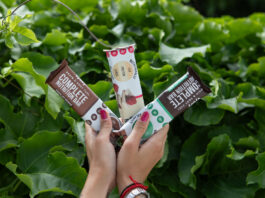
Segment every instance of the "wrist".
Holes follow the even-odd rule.
[[[100,185],[105,189],[106,186],[108,188],[112,180],[111,179],[112,177],[110,173],[100,168],[92,168],[92,166],[89,170],[88,177],[90,178]]]
[[[106,197],[108,193],[109,183],[105,180],[101,174],[90,171],[90,172],[87,177],[85,184],[82,191],[80,195],[80,198],[96,197],[100,198],[104,198]]]
[[[119,192],[120,195],[122,191],[128,186],[133,183],[130,179],[129,176],[117,176],[117,184]]]
[[[120,196],[120,198],[150,198],[150,197],[147,191],[145,190],[149,187],[143,185],[139,183],[132,183],[134,184],[130,185],[124,189]]]
[[[146,190],[149,188],[141,183],[140,183],[135,180],[134,180],[130,175],[128,180],[128,177],[122,177],[118,176],[116,177],[120,180],[117,181],[120,195],[121,198],[126,198],[124,197],[131,198],[140,198],[144,197],[145,198],[149,198],[149,195]]]

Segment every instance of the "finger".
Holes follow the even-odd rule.
[[[157,152],[161,151],[164,147],[169,129],[169,125],[167,124],[155,134],[148,139],[141,147],[141,150],[144,150],[144,152],[152,152],[157,151]]]
[[[96,136],[94,131],[92,130],[91,126],[86,123],[85,124],[85,130],[86,128],[85,132],[86,130],[85,137],[85,141],[87,156],[89,160],[90,161],[92,157],[92,154],[90,148],[91,150],[91,146]]]
[[[148,126],[149,122],[149,117],[150,117],[148,112],[146,111],[142,113],[141,117],[136,123],[132,131],[132,132],[126,140],[126,141],[130,141],[135,143],[136,145],[137,143],[137,150],[140,143],[141,139],[145,132]]]
[[[88,140],[94,139],[96,135],[96,132],[92,129],[90,125],[88,125],[85,121],[85,132],[86,130],[85,136],[85,138],[86,142]]]
[[[151,139],[151,138],[156,140],[159,141],[164,141],[166,140],[169,129],[169,124],[166,125],[154,134],[150,139]]]
[[[166,125],[161,129],[157,132],[160,133],[163,139],[163,142],[166,142],[167,137],[169,129],[169,124]]]
[[[100,113],[101,119],[101,128],[99,134],[99,136],[109,137],[112,130],[112,124],[110,116],[108,115],[108,111],[107,113],[104,109],[101,109]]]

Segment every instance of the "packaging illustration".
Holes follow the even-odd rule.
[[[144,102],[138,72],[134,54],[135,46],[131,44],[130,46],[109,50],[105,50],[108,60],[112,77],[112,81],[115,92],[120,114],[122,119],[126,121],[126,120],[130,118],[144,107]]]
[[[148,111],[150,116],[150,122],[148,127],[142,139],[143,140],[148,138],[172,120],[178,115],[194,104],[198,100],[206,95],[212,91],[200,80],[198,75],[194,72],[192,68],[189,67],[187,73],[169,87],[157,97],[154,101],[150,103],[146,106],[129,120],[122,126],[118,133],[118,134],[122,135],[126,138],[131,132],[136,122],[139,118],[143,112]]]
[[[98,98],[95,94],[71,69],[68,65],[67,61],[65,59],[58,68],[52,72],[50,74],[46,81],[46,83],[50,85],[57,92],[82,118],[84,120],[96,131],[100,131],[100,109],[104,109],[108,112],[110,116],[112,121],[113,129],[118,130],[122,124],[118,117],[103,103],[101,99]]]

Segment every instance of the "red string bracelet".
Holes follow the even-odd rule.
[[[136,188],[141,188],[145,190],[149,189],[148,188],[148,187],[136,181],[130,176],[129,177],[133,183],[134,184],[131,184],[126,187],[125,187],[120,196],[120,198],[124,198],[126,194]]]

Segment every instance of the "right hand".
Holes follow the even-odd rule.
[[[155,134],[151,137],[139,148],[141,139],[147,128],[149,123],[149,112],[144,112],[141,117],[137,122],[134,127],[132,132],[128,138],[125,141],[118,155],[117,162],[117,183],[120,193],[124,188],[132,183],[129,177],[130,176],[139,183],[143,183],[152,169],[156,164],[163,156],[164,152],[164,146],[166,141],[167,135],[169,128],[168,124],[161,129]]]

